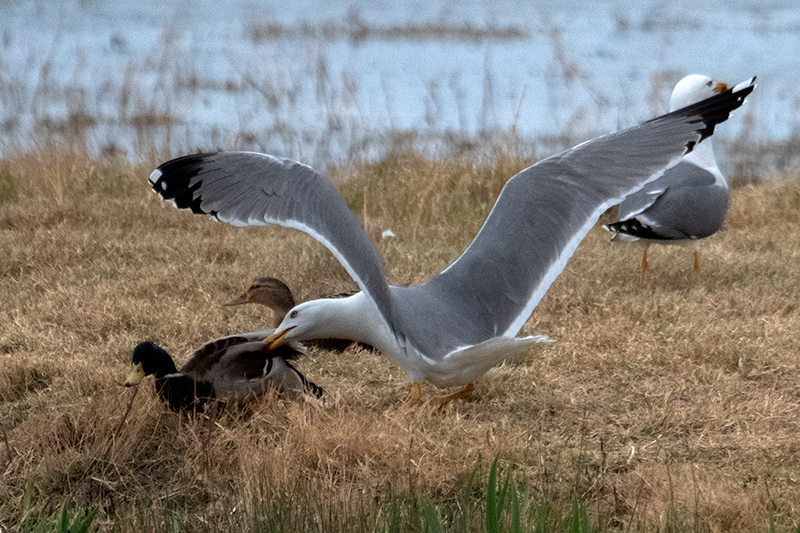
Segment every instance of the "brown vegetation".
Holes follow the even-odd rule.
[[[182,509],[192,522],[210,527],[299,488],[344,508],[402,494],[424,494],[452,509],[476,463],[501,454],[525,495],[567,503],[575,494],[606,527],[652,530],[679,526],[704,531],[762,531],[773,515],[779,527],[796,526],[800,517],[800,424],[798,362],[800,339],[800,182],[796,176],[778,176],[767,185],[737,188],[726,229],[703,243],[703,282],[695,283],[689,251],[679,246],[654,248],[646,286],[639,285],[639,248],[612,245],[599,227],[591,232],[522,331],[548,334],[558,341],[494,370],[479,382],[475,401],[454,403],[443,413],[401,407],[409,383],[401,370],[379,356],[357,350],[335,355],[313,350],[298,366],[327,392],[325,403],[291,403],[272,398],[242,413],[227,413],[215,421],[185,419],[164,409],[147,385],[123,419],[133,391],[121,387],[136,342],[157,340],[179,357],[213,336],[261,328],[271,317],[262,309],[222,307],[256,275],[283,278],[301,300],[354,286],[333,257],[307,235],[278,228],[234,228],[164,206],[147,188],[149,169],[50,148],[0,159],[0,459],[0,528],[14,528],[30,516],[53,513],[63,501],[100,511],[96,523],[126,531],[156,528],[164,509]],[[393,283],[419,283],[456,258],[477,231],[506,179],[531,161],[500,154],[486,164],[463,158],[431,161],[413,153],[398,153],[378,162],[330,168],[346,200],[378,246]],[[387,228],[397,237],[381,239]]]
[[[410,23],[382,26],[366,22],[358,9],[351,9],[344,20],[340,22],[332,21],[316,24],[303,23],[296,26],[287,26],[277,23],[254,24],[249,29],[249,36],[254,43],[290,38],[301,39],[317,38],[328,41],[347,40],[356,43],[371,40],[396,41],[423,40],[476,42],[522,40],[529,39],[531,35],[520,26],[496,26],[492,25],[476,26],[469,23],[424,23],[418,24]]]

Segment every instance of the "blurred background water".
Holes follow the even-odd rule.
[[[800,96],[795,78],[800,69],[800,3],[785,0],[688,2],[588,1],[340,1],[204,1],[0,0],[0,151],[60,138],[84,146],[93,154],[117,154],[133,159],[212,149],[251,149],[287,156],[319,166],[351,158],[373,160],[403,141],[431,154],[479,149],[482,144],[512,139],[539,157],[587,138],[633,124],[665,111],[672,86],[685,74],[702,73],[732,84],[758,74],[759,86],[745,108],[717,131],[723,147],[778,144],[770,166],[792,165],[800,117]]]

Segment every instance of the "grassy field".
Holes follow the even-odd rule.
[[[163,410],[149,380],[136,392],[122,387],[134,344],[147,339],[162,343],[182,363],[193,348],[214,336],[260,328],[273,320],[265,308],[222,308],[258,275],[285,279],[300,300],[355,287],[336,260],[309,236],[280,228],[236,228],[172,209],[148,190],[150,169],[49,147],[0,158],[0,530],[51,531],[90,515],[93,526],[105,531],[495,531],[516,529],[543,531],[795,531],[800,521],[800,360],[800,181],[796,175],[766,176],[766,184],[736,188],[726,229],[703,243],[703,281],[695,281],[690,250],[679,246],[652,248],[647,280],[639,283],[639,246],[613,246],[598,225],[588,236],[522,331],[546,334],[558,341],[493,370],[479,382],[474,401],[452,403],[443,413],[402,406],[409,387],[403,371],[380,356],[354,349],[338,355],[312,350],[298,366],[327,392],[324,401],[287,402],[272,397],[242,412],[230,412],[215,421],[188,419]],[[375,163],[349,163],[328,170],[376,244],[394,284],[418,283],[435,274],[460,254],[479,228],[506,179],[531,162],[501,151],[485,162],[455,157],[436,161],[401,151]],[[509,482],[504,502],[496,500],[493,485]],[[499,457],[497,479],[489,473],[494,457]],[[381,239],[387,228],[397,237]]]

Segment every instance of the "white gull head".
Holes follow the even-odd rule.
[[[726,91],[728,87],[725,83],[716,81],[707,76],[703,75],[692,74],[687,76],[680,80],[673,90],[670,100],[670,112],[701,101],[719,93]]]

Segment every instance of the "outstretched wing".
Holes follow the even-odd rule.
[[[411,342],[429,356],[438,357],[460,346],[478,343],[495,336],[516,334],[601,214],[633,192],[662,175],[666,169],[676,165],[695,144],[712,133],[715,125],[727,119],[732,110],[738,108],[754,87],[752,79],[730,90],[693,105],[659,117],[624,131],[596,138],[528,167],[508,181],[479,233],[464,253],[443,272],[419,286],[396,292],[396,303],[403,330]],[[444,331],[445,335],[432,335],[432,331]]]
[[[396,330],[392,304],[384,270],[376,249],[330,181],[310,167],[297,162],[268,155],[248,152],[221,152],[185,156],[162,164],[149,176],[153,189],[166,200],[172,200],[177,208],[189,208],[195,213],[202,213],[237,226],[267,225],[274,224],[297,229],[309,234],[329,249],[363,291],[370,296],[389,325]]]

